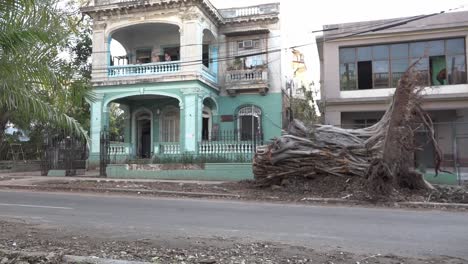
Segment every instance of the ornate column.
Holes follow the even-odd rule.
[[[200,96],[201,92],[199,88],[189,88],[181,91],[184,96],[184,105],[182,110],[181,108],[181,112],[183,112],[184,132],[183,136],[184,140],[184,152],[190,152],[195,153],[199,150],[197,148],[199,140],[201,142],[201,135],[202,111],[202,97]]]
[[[93,42],[92,65],[92,77],[93,81],[101,80],[107,77],[107,67],[109,63],[110,59],[110,37],[105,36],[105,31],[106,25],[104,22],[94,23],[93,29],[92,44]]]
[[[211,49],[211,61],[212,59],[211,67],[211,71],[214,73],[215,77],[217,83],[218,81],[218,76],[219,72],[218,67],[219,69],[218,62],[218,54],[219,50],[218,46],[212,46]]]
[[[103,117],[103,106],[102,108],[103,100],[103,94],[97,94],[94,102],[90,102],[91,117],[90,124],[91,151],[90,151],[92,156],[99,156],[100,148],[100,136],[102,127]]]
[[[180,30],[180,42],[181,48],[180,52],[181,56],[182,68],[183,71],[189,71],[198,72],[201,68],[202,63],[194,63],[197,61],[201,61],[202,57],[202,53],[203,35],[202,27],[200,23],[200,19],[201,15],[197,9],[187,10],[182,17],[183,21],[182,27]]]

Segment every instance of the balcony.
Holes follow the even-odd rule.
[[[176,61],[177,62],[163,62],[142,64],[134,65],[112,66],[108,66],[108,77],[118,77],[131,76],[146,75],[165,74],[179,72],[181,67],[180,62]]]
[[[230,95],[234,95],[239,92],[246,91],[257,91],[263,95],[267,93],[268,87],[268,69],[249,69],[245,70],[234,70],[226,72],[225,81],[226,89]]]
[[[237,8],[223,9],[219,10],[223,18],[227,20],[227,21],[242,18],[246,18],[254,16],[277,16],[279,13],[279,3],[274,3],[272,4],[266,4],[248,7]]]

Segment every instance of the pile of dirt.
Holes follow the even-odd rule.
[[[402,189],[380,200],[371,197],[368,193],[366,180],[359,177],[322,176],[314,178],[292,177],[284,180],[279,184],[266,187],[258,186],[255,181],[226,182],[217,184],[209,183],[183,182],[141,182],[104,180],[85,180],[75,181],[59,180],[43,182],[37,185],[44,188],[64,190],[83,189],[99,192],[104,192],[110,189],[115,190],[155,190],[159,191],[200,193],[213,194],[225,194],[232,195],[231,199],[259,200],[297,202],[306,202],[313,198],[342,199],[375,203],[412,202],[464,203],[468,203],[468,186],[458,186],[436,185],[434,190],[426,191],[418,191],[406,189]]]

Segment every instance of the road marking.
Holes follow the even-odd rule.
[[[8,206],[15,207],[13,206],[22,207],[38,208],[53,209],[69,210],[73,210],[73,208],[67,207],[62,207],[46,206],[36,205],[20,204],[16,204],[0,203],[0,206]]]

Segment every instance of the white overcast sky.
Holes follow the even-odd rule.
[[[355,0],[351,1],[343,0],[326,0],[322,1],[306,0],[279,0],[281,4],[281,14],[283,47],[287,47],[314,42],[316,37],[309,32],[322,29],[322,25],[390,18],[427,14],[457,8],[459,11],[468,10],[468,0]],[[317,83],[319,79],[318,59],[315,45],[310,45],[300,50],[305,54],[307,65],[311,79]],[[275,0],[209,0],[218,8],[224,8],[246,6],[276,2]]]

